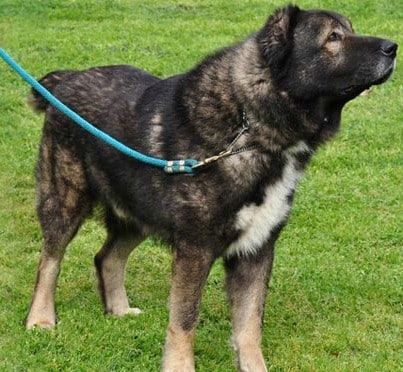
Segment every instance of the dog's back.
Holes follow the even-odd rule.
[[[78,111],[82,111],[88,121],[92,120],[100,113],[105,110],[109,111],[115,107],[119,106],[119,102],[130,100],[133,104],[146,88],[159,80],[159,79],[141,70],[131,66],[125,65],[111,66],[97,67],[82,71],[74,70],[60,70],[49,73],[39,80],[42,85],[68,106]],[[36,111],[46,111],[49,107],[49,103],[36,91],[33,88],[28,101]]]

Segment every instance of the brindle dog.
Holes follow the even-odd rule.
[[[389,40],[355,34],[349,20],[335,12],[320,10],[305,11],[290,5],[271,15],[262,29],[237,45],[224,49],[209,57],[189,72],[162,80],[136,68],[128,66],[98,67],[83,71],[56,71],[45,76],[41,82],[61,100],[98,127],[135,149],[152,156],[168,159],[194,158],[203,159],[220,153],[236,138],[231,156],[223,157],[191,175],[170,175],[129,158],[88,134],[33,92],[32,104],[46,113],[37,171],[38,212],[44,239],[34,295],[26,322],[27,329],[35,326],[50,328],[56,324],[54,296],[61,261],[66,247],[97,202],[105,208],[107,239],[95,258],[100,290],[106,312],[114,315],[137,314],[139,310],[129,306],[124,286],[124,269],[130,253],[149,233],[164,238],[173,248],[173,274],[170,298],[170,316],[162,366],[164,371],[194,371],[193,341],[203,287],[213,262],[223,256],[226,273],[226,287],[232,312],[233,340],[240,371],[266,371],[261,345],[262,322],[267,288],[273,261],[275,242],[289,215],[295,188],[314,151],[338,131],[343,106],[369,87],[386,81],[394,69],[397,45]]]

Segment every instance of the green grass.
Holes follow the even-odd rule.
[[[342,133],[316,155],[298,191],[291,220],[278,242],[276,261],[267,306],[263,341],[264,353],[273,371],[403,371],[402,318],[403,172],[403,76],[399,68],[388,83],[375,89],[366,97],[359,97],[345,108]],[[59,325],[52,331],[25,331],[23,324],[33,287],[41,242],[41,235],[34,211],[35,199],[33,174],[42,122],[26,105],[27,85],[0,61],[0,371],[158,371],[167,323],[167,298],[169,289],[170,263],[169,252],[149,240],[133,254],[128,267],[127,285],[130,301],[144,310],[143,315],[121,319],[105,317],[96,291],[92,258],[106,236],[96,217],[87,222],[70,247],[63,264],[57,295]],[[214,0],[152,1],[114,1],[2,0],[0,6],[0,44],[37,78],[52,70],[64,68],[84,68],[96,65],[130,63],[163,77],[184,71],[194,65],[205,54],[236,41],[261,26],[270,12],[283,2]],[[233,371],[233,355],[228,342],[231,333],[228,309],[223,291],[223,270],[219,261],[214,267],[205,292],[195,348],[198,371]],[[340,11],[351,18],[358,32],[390,37],[400,44],[399,56],[402,61],[403,31],[403,7],[398,0],[328,1],[303,1],[298,4],[304,8],[328,8]]]

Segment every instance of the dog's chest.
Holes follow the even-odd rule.
[[[282,171],[282,176],[274,183],[267,186],[265,190],[263,202],[259,205],[253,204],[242,207],[237,213],[235,221],[235,227],[240,233],[238,239],[231,244],[226,251],[226,256],[254,254],[267,242],[274,231],[286,221],[291,208],[291,199],[299,180],[303,175],[303,169],[297,158],[299,154],[310,152],[309,147],[303,142],[301,142],[287,150],[284,154],[286,161]]]

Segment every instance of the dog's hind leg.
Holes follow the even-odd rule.
[[[109,224],[107,221],[108,231],[108,235],[106,240],[100,251],[96,255],[94,260],[98,278],[99,289],[104,305],[106,313],[112,314],[118,316],[122,316],[128,314],[138,315],[141,311],[137,308],[130,308],[124,285],[125,267],[130,254],[135,247],[144,239],[142,235],[135,230],[135,228],[123,232],[116,228],[116,223],[110,224],[112,216],[108,216]]]
[[[43,328],[52,328],[56,323],[55,300],[56,283],[60,269],[60,264],[67,246],[76,233],[84,219],[90,212],[92,203],[89,195],[83,167],[79,160],[71,150],[63,148],[52,143],[52,137],[45,135],[42,141],[37,171],[37,187],[38,199],[37,210],[43,233],[43,244],[34,292],[26,322],[26,328],[32,328],[36,326]]]
[[[188,250],[178,251],[174,251],[173,266],[173,274],[170,297],[169,327],[168,327],[163,360],[162,370],[165,372],[194,372],[193,341],[202,293],[203,288],[213,262],[214,258],[211,252],[207,251],[192,249],[188,247]]]
[[[243,372],[262,372],[267,371],[261,349],[261,336],[265,302],[267,290],[267,286],[271,270],[273,258],[273,250],[271,249],[263,254],[255,256],[241,257],[236,256],[225,259],[226,279],[226,286],[231,307],[233,331],[232,343],[237,354],[237,358],[239,370]]]

